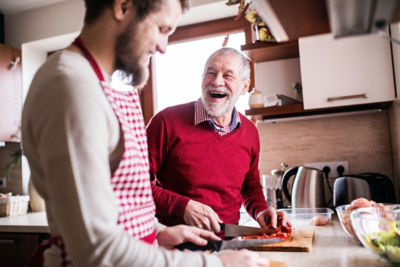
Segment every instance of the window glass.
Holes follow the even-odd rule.
[[[216,37],[208,38],[192,41],[174,44],[167,46],[167,51],[164,55],[156,54],[154,61],[155,65],[154,69],[155,91],[155,107],[157,112],[167,107],[196,100],[201,97],[201,85],[204,66],[207,59],[213,52],[222,46],[225,36],[218,36]],[[229,40],[226,46],[235,48],[240,51],[240,46],[245,44],[245,36],[244,32],[229,34]],[[236,105],[237,109],[243,114],[248,107],[248,92],[240,97]]]

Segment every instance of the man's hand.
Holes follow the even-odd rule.
[[[285,226],[290,226],[290,222],[288,221],[287,220],[287,216],[285,212],[280,211],[276,211],[273,207],[270,207],[265,210],[261,212],[258,214],[256,219],[258,223],[259,223],[261,227],[266,228],[270,227],[275,228],[279,225]]]
[[[167,227],[159,231],[157,238],[159,245],[167,248],[172,249],[176,245],[180,244],[184,242],[191,242],[197,245],[204,246],[207,244],[207,240],[220,240],[220,238],[210,231],[204,230],[196,227],[184,225],[176,225],[178,226]]]
[[[221,231],[219,223],[223,222],[212,208],[199,202],[192,200],[190,200],[187,205],[185,209],[183,218],[186,224],[198,227],[204,229],[213,231],[217,233]]]
[[[269,260],[260,256],[260,255],[255,252],[250,251],[245,249],[240,249],[242,250],[236,251],[229,250],[218,253],[217,256],[219,257],[223,264],[223,266],[232,267],[268,267],[269,265]]]

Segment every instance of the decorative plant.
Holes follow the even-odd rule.
[[[20,148],[12,154],[12,158],[13,158],[11,162],[7,165],[7,171],[6,176],[9,181],[11,178],[11,174],[13,167],[19,163],[23,154],[22,148]]]
[[[8,164],[6,168],[7,168],[6,176],[9,181],[11,178],[12,169],[19,163],[22,157],[23,153],[23,151],[21,145],[20,145],[18,149],[11,155],[12,159],[12,161]],[[11,135],[11,140],[16,142],[20,142],[21,140],[20,134],[21,135],[20,127],[19,125],[17,132]]]
[[[252,23],[255,28],[256,32],[256,39],[257,41],[261,41],[276,42],[276,41],[272,35],[264,22],[257,12],[256,10],[252,10],[250,6],[251,6],[249,0],[229,0],[225,3],[228,5],[232,5],[239,4],[238,13],[238,14],[235,19],[239,19],[244,17],[247,20]]]

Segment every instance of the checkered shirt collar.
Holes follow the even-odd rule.
[[[240,117],[235,107],[233,110],[233,113],[232,120],[231,124],[223,128],[220,127],[216,125],[213,121],[211,117],[206,111],[203,105],[201,98],[200,98],[193,104],[195,105],[194,120],[194,124],[197,125],[203,122],[208,122],[214,129],[219,130],[226,131],[226,128],[229,128],[229,132],[235,129],[240,126],[241,122]]]

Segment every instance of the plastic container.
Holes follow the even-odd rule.
[[[289,220],[294,228],[298,228],[308,226],[322,226],[330,224],[332,214],[333,210],[329,208],[297,208],[293,209],[280,209],[278,210],[286,212],[288,220]]]

